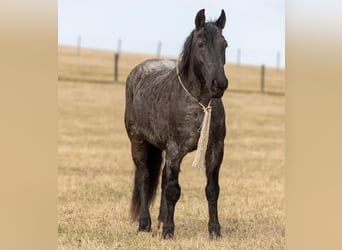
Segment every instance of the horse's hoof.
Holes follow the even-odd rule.
[[[162,234],[162,238],[168,240],[172,240],[174,237],[174,229],[170,227],[171,228],[165,228],[164,226]]]
[[[151,227],[152,226],[140,227],[140,225],[137,231],[138,233],[141,232],[152,232]]]
[[[173,240],[174,236],[172,232],[166,232],[168,233],[163,233],[162,236],[163,239],[166,240]]]
[[[220,225],[217,223],[212,223],[214,224],[209,223],[208,227],[209,231],[209,238],[212,239],[219,239],[221,237],[220,230]]]
[[[150,218],[140,218],[138,230],[138,232],[149,232],[153,231],[151,229],[151,222]]]
[[[218,240],[222,237],[221,236],[219,232],[210,232],[209,234],[209,238],[212,240]]]

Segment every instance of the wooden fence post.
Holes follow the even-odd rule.
[[[265,71],[265,66],[264,63],[261,67],[261,76],[260,89],[261,93],[264,93],[264,85]]]
[[[278,71],[279,71],[280,67],[280,51],[277,52],[276,66]]]
[[[240,66],[241,56],[241,51],[240,47],[237,51],[237,65]]]
[[[121,47],[122,41],[121,39],[118,39],[117,46],[117,52],[119,55],[121,51]]]
[[[157,58],[159,58],[161,54],[162,42],[160,41],[158,42],[157,51]]]
[[[81,37],[79,34],[78,38],[77,47],[77,55],[79,56],[80,55],[81,45]]]
[[[118,65],[119,57],[119,53],[115,53],[114,56],[114,82],[117,82],[118,80]]]

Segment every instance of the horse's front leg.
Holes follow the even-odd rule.
[[[181,191],[178,181],[178,177],[180,168],[180,164],[182,157],[177,154],[175,149],[171,149],[166,152],[166,163],[163,175],[163,186],[164,186],[162,199],[165,199],[166,207],[163,222],[162,238],[167,239],[173,239],[174,233],[174,214],[175,206],[180,197]]]
[[[219,184],[219,172],[220,166],[222,162],[223,157],[224,145],[223,141],[213,145],[209,145],[206,153],[206,168],[207,184],[205,190],[206,196],[208,203],[209,216],[208,229],[210,238],[216,238],[220,237],[220,224],[218,218],[217,203],[220,189]]]

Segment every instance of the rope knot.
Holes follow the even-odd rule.
[[[203,106],[202,109],[204,113],[208,112],[212,110],[212,107],[209,102],[209,105],[207,107]]]

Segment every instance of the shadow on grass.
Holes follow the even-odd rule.
[[[245,219],[241,219],[231,218],[229,219],[223,218],[220,220],[221,228],[221,237],[217,240],[239,240],[237,241],[246,240],[257,240],[262,239],[266,241],[271,241],[275,240],[280,242],[284,240],[285,234],[285,229],[281,222],[275,223],[274,218],[261,218],[257,220]],[[180,222],[175,221],[175,239],[182,240],[193,240],[197,238],[201,238],[210,240],[209,237],[207,223],[207,217],[202,219],[190,219],[184,223],[184,221]],[[161,237],[157,232],[155,227],[153,227],[153,236]]]

